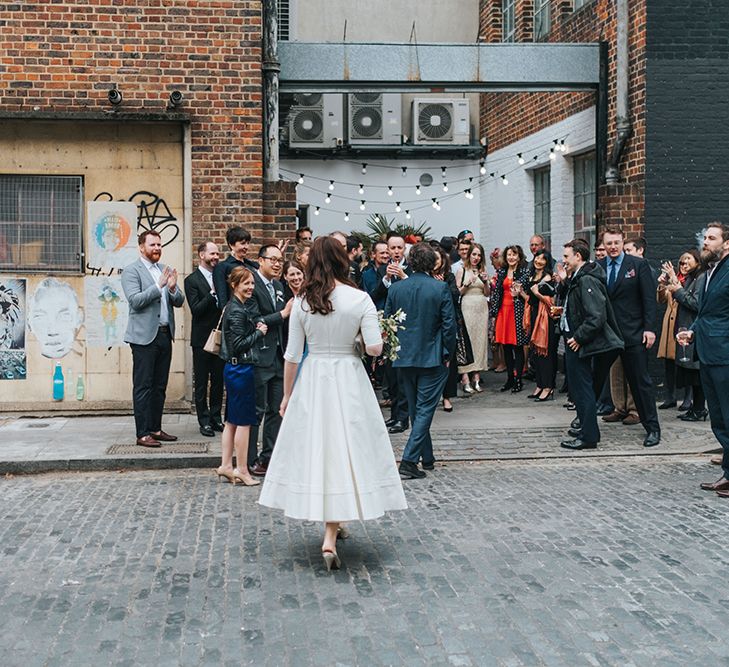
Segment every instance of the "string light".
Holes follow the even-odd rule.
[[[490,178],[494,178],[495,176],[495,172],[491,172],[489,175]]]
[[[304,182],[304,175],[302,172],[299,177],[297,181],[299,184],[303,184]]]
[[[552,161],[556,160],[556,156],[557,158],[554,148],[550,149],[550,153],[549,157]]]
[[[320,213],[320,208],[321,207],[317,206],[313,214],[318,216]]]
[[[421,190],[420,185],[417,185],[415,191],[416,195],[421,195]]]
[[[374,215],[374,221],[375,223],[379,223],[380,221],[379,215],[375,214]]]
[[[400,212],[401,210],[400,202],[396,202],[395,212]]]
[[[441,208],[436,198],[432,198],[432,207],[440,212]]]
[[[560,143],[560,149],[563,153],[567,152],[568,148],[565,142],[565,139],[562,139]]]
[[[470,200],[474,198],[474,196],[471,191],[471,189],[467,189],[464,193],[465,198]]]
[[[350,218],[349,216],[349,212],[345,212],[344,216],[344,220],[345,222],[349,222]]]
[[[330,183],[328,189],[331,191],[333,191],[335,188],[334,180],[330,180]]]
[[[443,192],[448,192],[448,187],[446,182],[444,182],[443,185],[442,190],[443,188]]]
[[[504,186],[508,185],[509,182],[507,177],[505,176],[507,175],[501,175],[501,179]]]
[[[447,170],[445,166],[444,165],[441,169],[442,177],[445,178]]]
[[[387,192],[388,196],[393,196],[393,193],[392,186],[388,186],[388,188]]]
[[[332,203],[331,202],[331,196],[328,194],[327,194],[324,200],[326,204]]]
[[[402,173],[401,174],[403,178],[407,176],[407,167],[404,166],[400,169],[402,169]]]
[[[525,163],[525,161],[522,155],[522,153],[518,153],[517,155],[518,159],[518,164],[520,165],[524,165]]]
[[[412,216],[411,215],[409,211],[410,210],[406,210],[406,219],[411,219]]]
[[[485,175],[486,173],[485,162],[486,161],[482,160],[480,162],[480,167],[479,171],[481,175]]]
[[[361,184],[359,186],[358,193],[361,194],[359,195],[364,194],[364,186],[365,185]]]
[[[362,163],[362,167],[361,172],[362,174],[366,174],[367,172],[367,163]]]
[[[366,204],[365,200],[361,200],[361,203],[359,207],[363,212],[366,208]]]

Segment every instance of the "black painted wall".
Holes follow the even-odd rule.
[[[675,262],[685,248],[696,247],[696,236],[707,222],[717,220],[729,223],[729,0],[647,0],[646,140],[645,234],[652,263],[668,257]]]

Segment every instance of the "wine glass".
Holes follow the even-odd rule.
[[[686,350],[689,343],[687,334],[688,330],[687,327],[678,327],[677,334],[677,339],[682,348],[682,355],[678,361],[684,362],[688,362],[691,360],[687,357]]]
[[[265,333],[261,339],[261,343],[262,343],[259,347],[260,350],[270,349],[269,348],[266,343],[266,335]],[[259,323],[263,323],[262,319],[257,322]]]

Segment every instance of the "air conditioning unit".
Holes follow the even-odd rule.
[[[340,145],[344,139],[343,114],[343,96],[339,94],[296,94],[295,101],[289,113],[289,146],[293,148],[326,148]]]
[[[402,99],[400,94],[356,93],[348,95],[348,140],[350,145],[400,145],[402,141],[402,116],[401,111]]]
[[[422,98],[413,100],[412,114],[413,118],[413,143],[420,145],[468,145],[470,141],[470,129],[469,100],[464,98],[451,99],[439,98]]]

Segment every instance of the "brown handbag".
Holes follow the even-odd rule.
[[[212,329],[203,348],[205,351],[215,355],[219,355],[222,338],[222,332],[220,328],[222,320],[224,315],[225,309],[223,310],[216,327]]]

